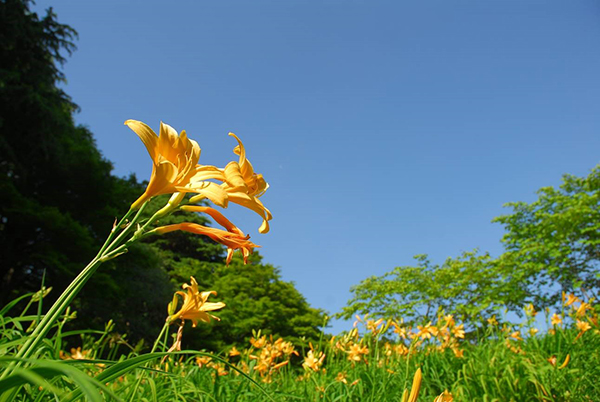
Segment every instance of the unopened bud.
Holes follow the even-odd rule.
[[[174,315],[177,309],[178,305],[178,298],[177,294],[174,294],[172,302],[169,303],[168,308],[168,315],[170,316]]]

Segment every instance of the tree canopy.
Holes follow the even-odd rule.
[[[494,221],[502,224],[507,231],[502,240],[506,250],[498,260],[499,267],[504,275],[514,288],[518,288],[523,298],[542,306],[552,305],[559,301],[561,292],[583,292],[597,299],[600,288],[600,273],[598,269],[600,261],[600,166],[596,166],[587,177],[565,175],[559,188],[545,187],[537,191],[538,199],[531,203],[517,202],[505,204],[514,210],[511,214],[498,217]]]
[[[39,289],[44,277],[46,285],[55,289],[49,298],[59,294],[96,253],[109,232],[115,218],[124,214],[145,189],[134,176],[120,179],[112,174],[113,165],[98,150],[91,131],[73,121],[78,107],[60,87],[65,78],[60,68],[74,49],[75,29],[60,23],[50,8],[42,18],[31,11],[27,0],[1,0],[0,5],[0,106],[0,303],[6,303],[20,293]],[[194,346],[215,348],[242,341],[255,329],[268,327],[281,335],[298,334],[316,338],[321,312],[311,308],[293,284],[281,280],[279,270],[255,256],[247,267],[237,261],[227,268],[224,247],[205,238],[187,233],[178,232],[152,238],[131,248],[127,254],[104,264],[82,291],[74,305],[79,317],[73,324],[83,328],[101,326],[112,318],[118,331],[128,333],[135,339],[155,339],[167,315],[167,306],[174,292],[193,274],[207,290],[216,290],[229,307],[223,311],[223,322],[199,331],[207,336],[186,336]],[[146,213],[154,212],[166,202],[160,197],[152,201]],[[184,218],[175,214],[162,223],[174,223]],[[207,225],[210,221],[197,215],[193,222]]]
[[[426,256],[416,256],[417,265],[398,267],[380,277],[370,277],[351,289],[353,297],[339,315],[348,319],[352,314],[372,312],[375,316],[404,318],[409,321],[428,321],[441,311],[454,314],[468,324],[473,324],[501,309],[507,309],[520,314],[525,305],[531,303],[538,309],[555,305],[560,302],[562,292],[584,293],[589,298],[597,298],[600,287],[600,274],[598,268],[600,261],[600,166],[596,166],[587,177],[565,175],[559,188],[545,187],[537,191],[538,199],[531,203],[519,202],[509,203],[505,206],[513,209],[511,213],[492,220],[504,225],[506,232],[502,240],[506,250],[496,259],[487,254],[480,255],[475,252],[463,253],[459,258],[450,258],[440,265],[431,263]]]

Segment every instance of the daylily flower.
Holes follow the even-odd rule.
[[[511,332],[510,337],[516,340],[522,341],[524,339],[521,336],[521,335],[520,331],[516,331],[512,333]]]
[[[407,337],[407,328],[403,326],[403,319],[400,323],[394,322],[392,322],[392,326],[394,327],[394,333],[398,334],[399,337],[403,339],[406,339]]]
[[[576,322],[576,326],[580,333],[583,333],[591,329],[591,327],[589,323],[584,321],[578,320]]]
[[[203,194],[206,198],[220,200],[223,196],[215,187],[220,187],[215,183],[205,181],[211,179],[223,180],[223,174],[219,169],[213,166],[202,166],[198,165],[201,150],[197,142],[189,139],[184,130],[179,134],[170,126],[161,122],[159,133],[158,137],[153,130],[143,122],[132,120],[128,120],[124,123],[138,135],[146,147],[153,162],[153,169],[149,183],[143,195],[131,205],[133,209],[137,209],[152,197],[163,194],[194,192]]]
[[[593,309],[592,308],[590,304],[586,302],[581,302],[581,305],[577,308],[576,312],[576,316],[581,318],[582,317],[586,315],[586,311],[589,310]]]
[[[464,355],[464,351],[465,350],[454,347],[456,348],[452,348],[453,353],[454,353],[457,358],[462,358]]]
[[[175,293],[179,295],[183,298],[183,305],[179,311],[168,318],[169,323],[173,322],[179,319],[192,321],[194,327],[196,327],[199,321],[210,323],[211,319],[220,320],[219,318],[207,312],[218,310],[224,308],[225,304],[221,302],[207,302],[208,297],[212,294],[216,295],[216,291],[211,291],[199,292],[198,284],[195,278],[191,277],[191,285],[185,284],[181,287],[187,292],[179,291]]]
[[[445,326],[450,328],[454,327],[455,323],[455,321],[453,317],[454,316],[450,314],[443,317],[445,321],[446,321]]]
[[[319,371],[322,364],[325,358],[325,354],[322,351],[315,353],[312,349],[308,351],[307,355],[304,360],[302,366],[307,370]]]
[[[70,354],[66,353],[61,350],[59,354],[60,358],[60,359],[67,360],[71,359],[76,360],[84,360],[89,358],[92,352],[91,350],[81,350],[81,346],[77,348],[72,348]]]
[[[401,398],[401,402],[416,402],[418,398],[420,391],[422,379],[422,373],[421,368],[418,368],[414,375],[412,384],[410,394],[409,394],[407,389],[405,389]]]
[[[346,376],[347,376],[345,372],[339,372],[337,375],[335,380],[342,383],[347,384],[347,380]]]
[[[416,336],[419,337],[424,340],[425,339],[430,339],[433,333],[437,328],[432,326],[430,321],[427,325],[423,326],[418,325],[417,327],[419,331],[417,332]],[[435,328],[435,330],[432,329]]]
[[[527,316],[531,317],[535,317],[537,315],[537,311],[536,311],[534,306],[530,303],[531,304],[526,305],[524,309]]]
[[[212,357],[208,356],[198,356],[197,358],[196,356],[196,361],[199,367],[207,366],[212,360]]]
[[[465,334],[464,328],[464,324],[460,324],[452,329],[452,331],[453,335],[457,338],[464,338]]]
[[[444,392],[437,397],[434,401],[435,402],[452,402],[453,400],[453,396],[449,391],[445,390]]]
[[[581,300],[572,294],[569,294],[566,296],[567,298],[566,302],[564,302],[565,306],[569,306],[576,302],[578,302]]]
[[[363,358],[363,356],[366,356],[369,352],[369,350],[367,346],[362,346],[359,344],[352,344],[347,352],[348,354],[348,360],[355,362],[360,362]]]
[[[555,313],[551,318],[551,323],[553,326],[558,325],[562,323],[562,319],[561,316]]]
[[[250,236],[246,235],[228,221],[231,226],[229,227],[230,231],[226,231],[189,222],[164,226],[155,229],[154,233],[161,234],[179,230],[207,236],[219,243],[225,245],[228,249],[228,253],[226,263],[229,264],[234,250],[239,249],[243,252],[244,263],[247,263],[247,258],[252,252],[254,248],[259,247],[248,240]],[[210,209],[211,217],[219,213],[211,208],[204,207]],[[202,207],[195,207],[198,208],[204,208]]]
[[[368,320],[366,323],[366,327],[373,335],[377,335],[378,331],[379,333],[379,327],[386,321],[382,318],[381,318],[377,320]]]
[[[266,192],[268,185],[262,175],[255,173],[252,165],[246,157],[244,146],[240,139],[233,133],[228,133],[238,141],[238,145],[234,149],[234,153],[239,156],[239,162],[231,161],[222,171],[223,177],[218,179],[224,182],[220,186],[218,196],[223,197],[224,208],[229,201],[245,207],[252,210],[258,214],[264,219],[259,229],[259,233],[267,233],[269,229],[268,221],[272,219],[272,214],[262,203],[258,198]],[[189,203],[195,203],[204,198],[208,198],[215,202],[209,196],[209,194],[202,193],[191,198]],[[218,194],[210,194],[214,197]]]

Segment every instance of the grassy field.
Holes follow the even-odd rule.
[[[11,370],[0,382],[1,400],[31,401],[108,400],[139,401],[404,401],[600,401],[600,334],[597,314],[591,304],[570,296],[565,298],[563,311],[556,313],[545,311],[546,330],[540,332],[533,326],[541,321],[532,307],[527,308],[525,318],[520,324],[499,323],[495,317],[468,331],[451,316],[440,315],[436,322],[411,328],[398,321],[358,317],[355,330],[335,336],[324,335],[319,342],[295,345],[283,339],[255,332],[249,339],[246,349],[233,347],[216,354],[194,351],[179,351],[182,332],[167,326],[157,340],[151,353],[143,353],[120,336],[109,323],[104,331],[83,331],[65,332],[62,327],[76,316],[68,311],[55,326],[52,336],[45,340],[34,356],[22,360],[19,367],[14,368],[17,349],[24,343],[39,317],[31,312],[41,299],[40,293],[22,298],[19,304],[9,305],[2,309],[2,334],[0,350],[4,373]],[[64,352],[66,343],[81,345]],[[412,382],[418,368],[422,379]],[[17,316],[17,306],[28,304]]]

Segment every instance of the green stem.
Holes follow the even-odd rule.
[[[107,256],[115,256],[117,255],[112,248],[117,246],[131,230],[140,217],[147,204],[144,204],[138,211],[136,215],[129,225],[113,240],[120,226],[132,212],[130,209],[121,221],[112,231],[98,254],[79,274],[63,292],[49,310],[44,316],[18,352],[16,357],[23,359],[30,357],[39,344],[41,343],[58,318],[70,304],[85,284],[97,270],[101,263],[107,260]],[[23,363],[21,361],[17,363],[13,363],[4,371],[0,377],[1,380],[6,377]]]
[[[156,340],[150,353],[154,353],[159,344],[160,340],[165,333],[166,330],[168,329],[169,325],[168,323],[165,323],[160,333],[156,339]]]
[[[108,237],[105,242],[96,256],[96,258],[100,257],[104,252],[108,246],[113,240],[115,236],[118,232],[120,227],[125,224],[125,223],[129,216],[133,213],[134,209],[130,209],[123,217],[112,229]],[[143,208],[140,208],[140,212],[141,210]],[[146,205],[145,203],[144,206]],[[138,214],[139,216],[139,211]]]
[[[134,400],[134,396],[135,396],[143,378],[146,371],[142,371],[142,372],[136,382],[136,383],[129,396],[128,401],[131,402]],[[159,344],[162,337],[168,329],[169,325],[168,323],[165,323],[160,333],[156,339],[150,353],[154,353]],[[148,362],[144,365],[145,369],[148,365]]]

